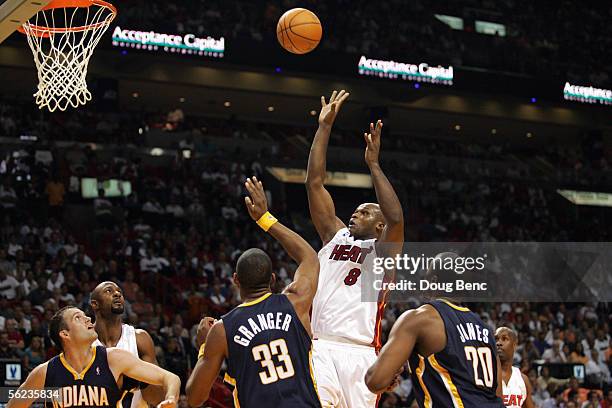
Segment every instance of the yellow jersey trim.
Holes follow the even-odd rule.
[[[82,372],[78,373],[67,361],[64,356],[63,351],[60,355],[60,360],[63,366],[74,376],[74,380],[83,380],[87,372],[92,365],[95,360],[97,348],[94,345],[92,348],[92,358]]]
[[[449,301],[442,299],[438,299],[438,300],[443,302],[454,309],[458,310],[459,311],[468,312],[472,311],[470,309],[466,307],[462,307],[454,304]]]
[[[434,369],[441,377],[450,395],[453,402],[455,408],[464,408],[462,400],[460,396],[457,388],[454,384],[448,371],[438,363],[436,359],[434,353],[428,357],[428,361]]]
[[[125,390],[122,394],[121,398],[117,401],[116,406],[116,408],[122,408],[122,402],[125,397],[129,391],[130,392],[132,391]]]
[[[312,344],[309,350],[309,366],[311,378],[313,382],[314,388],[317,395],[318,400],[320,401],[321,399],[319,394],[318,389],[317,383],[315,378],[314,373],[312,361]]]
[[[234,387],[232,394],[234,402],[234,407],[236,408],[240,408],[240,406],[238,398],[238,393],[236,384],[236,380],[232,377],[226,372],[224,376],[224,381],[228,383]]]
[[[424,408],[432,408],[432,403],[430,394],[422,378],[424,373],[425,365],[425,361],[423,356],[419,355],[419,364],[416,370],[416,374],[420,385],[424,393]]]
[[[273,293],[269,292],[259,298],[255,299],[255,300],[238,305],[238,307],[245,307],[254,305],[261,302],[271,296],[272,294]]]
[[[224,377],[224,381],[228,383],[233,386],[237,385],[236,384],[236,380],[227,373],[225,373]]]

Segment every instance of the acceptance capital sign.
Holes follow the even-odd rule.
[[[154,51],[161,50],[175,53],[217,57],[222,59],[225,49],[225,42],[224,37],[217,39],[210,37],[202,38],[190,33],[180,35],[160,33],[152,31],[142,31],[123,29],[118,26],[113,30],[112,40],[113,46],[122,47],[127,47]]]

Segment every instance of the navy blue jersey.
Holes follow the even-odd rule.
[[[419,407],[428,408],[504,408],[501,399],[496,396],[497,378],[496,346],[493,332],[477,315],[466,308],[457,306],[447,301],[437,300],[428,303],[438,311],[444,323],[447,341],[445,348],[440,352],[424,357],[414,351],[409,359],[411,374]]]
[[[226,380],[235,386],[234,395],[236,407],[261,407],[266,406],[282,408],[321,407],[312,370],[311,359],[312,340],[299,319],[291,303],[285,295],[269,293],[256,300],[240,305],[222,317],[228,345],[228,365]]]
[[[60,388],[61,403],[47,403],[47,408],[58,407],[117,407],[127,392],[119,388],[108,364],[106,349],[102,346],[93,347],[93,356],[91,361],[82,373],[77,373],[64,358],[63,353],[55,357],[48,362],[45,380],[45,387]]]

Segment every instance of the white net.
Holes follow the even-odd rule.
[[[40,109],[46,107],[49,111],[66,110],[69,106],[76,107],[83,105],[93,98],[87,87],[86,78],[89,60],[100,39],[116,15],[115,10],[103,2],[91,1],[90,7],[64,7],[43,9],[22,26],[33,53],[38,72],[38,90],[34,95],[36,103]],[[82,4],[82,0],[74,2]]]

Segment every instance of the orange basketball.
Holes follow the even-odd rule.
[[[277,37],[279,42],[284,49],[295,54],[304,54],[309,52],[316,48],[320,41],[322,36],[322,27],[320,21],[316,15],[307,9],[299,8],[294,8],[284,13],[279,20],[277,27]]]

